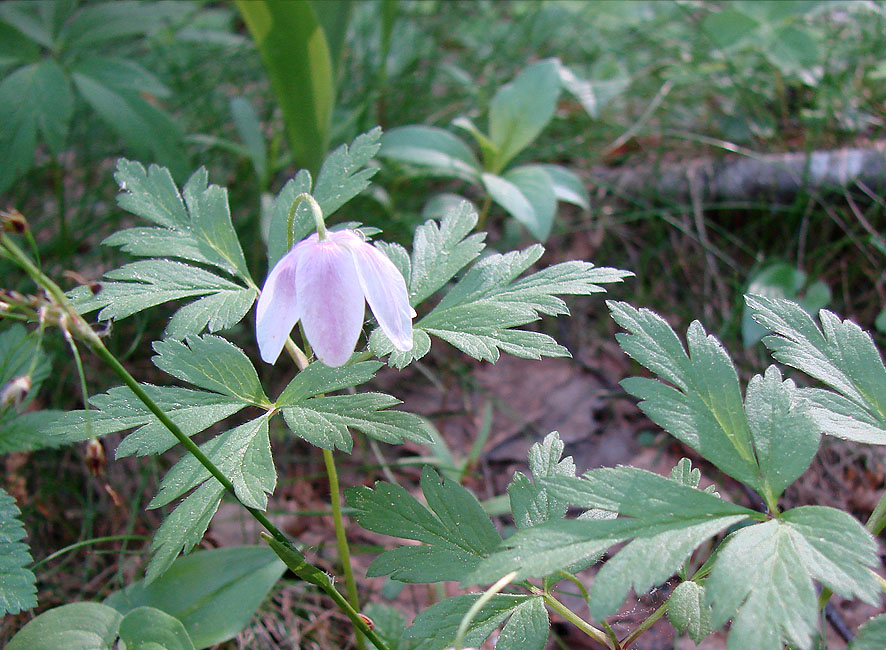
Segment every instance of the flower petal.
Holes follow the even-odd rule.
[[[300,317],[296,291],[296,274],[299,258],[304,251],[306,242],[302,242],[281,258],[268,275],[256,307],[256,335],[262,359],[268,363],[275,363],[293,327]]]
[[[356,243],[349,243],[348,247],[353,257],[362,290],[377,321],[396,349],[404,352],[413,348],[412,317],[416,314],[410,305],[405,281],[399,270],[386,255],[367,242],[360,241]]]
[[[362,329],[364,317],[364,299],[357,273],[348,250],[331,237],[329,241],[313,243],[300,258],[296,286],[302,322],[307,339],[319,359],[330,367],[340,366],[347,362],[353,352]]]

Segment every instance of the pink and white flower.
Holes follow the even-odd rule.
[[[327,231],[322,241],[316,233],[295,245],[274,267],[269,274],[257,304],[257,339],[262,359],[269,363],[275,363],[293,327],[300,319],[307,339],[319,360],[331,367],[343,366],[353,353],[364,323],[365,301],[369,305],[378,323],[397,350],[407,351],[412,348],[412,319],[415,314],[409,303],[408,294],[403,276],[387,256],[366,241],[354,230]]]

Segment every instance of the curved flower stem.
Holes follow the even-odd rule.
[[[339,482],[333,454],[330,449],[321,449],[329,481],[330,495],[330,503],[332,511],[337,544],[337,548],[345,576],[346,590],[350,604],[356,610],[360,610],[359,599],[353,569],[351,563],[349,547],[341,509],[341,499]],[[358,629],[356,637],[357,647],[362,650],[365,646],[364,640]]]
[[[239,504],[271,534],[277,548],[296,555],[301,555],[286,535],[275,526],[262,511],[242,503],[237,496],[232,483],[218,468],[151,398],[120,362],[106,347],[98,335],[74,308],[61,289],[33,263],[7,235],[0,233],[0,246],[5,254],[28,274],[36,284],[45,290],[52,302],[52,308],[57,311],[54,316],[60,327],[85,341],[96,355],[100,357],[145,406],[178,441],[225,489]],[[322,588],[352,621],[359,639],[361,632],[369,637],[379,650],[389,650],[387,644],[377,635],[327,579],[322,585],[320,580],[313,582]],[[305,563],[315,573],[323,574],[320,570]]]
[[[319,204],[310,193],[305,192],[298,195],[294,199],[289,211],[287,225],[287,249],[291,249],[294,243],[293,230],[293,224],[296,211],[299,205],[303,202],[307,202],[310,206],[315,223],[316,232],[320,241],[326,240],[326,231],[324,218],[322,210]]]

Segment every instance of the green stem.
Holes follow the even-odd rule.
[[[487,192],[479,215],[477,224],[475,230],[480,231],[484,229],[491,206],[492,198]]]
[[[359,599],[353,569],[351,563],[349,547],[341,509],[340,496],[340,487],[333,452],[328,449],[321,449],[328,477],[330,492],[330,502],[332,510],[338,552],[345,576],[346,590],[349,602],[355,610],[360,610]],[[357,647],[361,650],[365,649],[365,642],[358,629],[356,636]]]
[[[0,233],[0,244],[11,259],[27,272],[37,285],[44,289],[61,312],[58,316],[59,324],[65,329],[69,328],[87,343],[96,355],[100,357],[146,407],[200,463],[240,504],[257,521],[272,535],[278,547],[300,555],[291,542],[266,516],[262,511],[243,504],[237,496],[232,483],[199,448],[167,415],[150,397],[126,369],[106,347],[99,337],[73,307],[60,288],[38,268],[33,263],[7,235]],[[351,619],[356,629],[369,636],[379,650],[389,650],[387,645],[376,636],[367,634],[368,626],[327,579],[327,586],[319,585]]]
[[[550,594],[543,591],[537,588],[532,588],[533,593],[543,596],[545,602],[551,609],[559,614],[569,621],[585,634],[609,650],[618,650],[605,633],[584,620],[577,615]]]
[[[462,618],[456,633],[453,645],[453,650],[462,650],[465,636],[470,625],[484,606],[497,594],[503,590],[507,585],[511,583],[518,573],[514,571],[502,577],[481,595],[471,606]]]
[[[114,541],[148,540],[149,537],[138,535],[118,535],[114,536],[108,536],[84,540],[75,543],[58,550],[52,553],[41,560],[33,564],[30,568],[31,571],[35,571],[45,564],[65,554],[90,545]]]
[[[633,643],[668,611],[668,602],[666,601],[627,636],[620,642],[621,650],[628,650]]]
[[[868,520],[865,527],[874,535],[878,535],[886,526],[886,490],[884,493]]]

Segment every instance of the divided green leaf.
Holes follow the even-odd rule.
[[[33,561],[28,546],[22,541],[26,536],[26,532],[19,518],[20,512],[13,497],[0,487],[0,611],[4,615],[18,613],[36,606],[37,600],[36,579],[32,571],[27,568]]]
[[[389,409],[401,402],[397,398],[380,393],[359,393],[348,395],[310,397],[297,401],[295,405],[283,407],[282,412],[287,425],[294,434],[316,446],[327,449],[340,449],[351,452],[353,441],[348,429],[352,428],[383,442],[394,444],[407,440],[422,443],[429,443],[431,438],[422,419],[411,413]]]
[[[205,328],[215,331],[231,327],[243,318],[257,296],[236,234],[233,228],[225,189],[209,184],[207,172],[202,168],[193,174],[180,193],[167,169],[152,165],[147,171],[138,163],[120,159],[115,176],[123,192],[117,198],[121,207],[158,225],[152,227],[139,227],[120,231],[105,240],[105,244],[119,246],[129,254],[154,258],[128,264],[107,274],[102,290],[94,296],[84,288],[70,294],[81,313],[102,309],[98,316],[100,320],[119,319],[170,300],[200,298],[178,310],[167,326],[166,336],[180,339],[200,332]],[[202,266],[214,267],[211,271]]]
[[[437,582],[444,580],[460,580],[478,565],[480,561],[500,544],[501,538],[478,502],[467,490],[454,481],[443,482],[434,471],[426,467],[421,477],[421,486],[428,504],[424,507],[402,487],[389,483],[379,482],[372,488],[361,486],[346,490],[346,503],[356,510],[354,517],[361,526],[374,532],[419,541],[422,545],[402,546],[383,553],[373,562],[368,571],[369,576],[389,575],[394,579],[409,583]]]
[[[638,310],[625,303],[609,302],[612,316],[629,333],[617,335],[618,341],[627,354],[671,384],[647,378],[629,378],[620,383],[627,391],[641,400],[640,407],[652,420],[730,475],[760,492],[770,505],[809,465],[817,450],[820,431],[808,406],[790,380],[784,381],[775,366],[750,381],[744,403],[736,372],[728,354],[717,339],[707,335],[699,321],[692,322],[687,333],[688,353],[669,325],[658,315],[646,309]]]
[[[857,636],[849,646],[849,650],[879,650],[886,646],[886,614],[882,614],[869,620],[859,627]]]
[[[824,433],[871,444],[886,444],[886,368],[870,334],[849,320],[842,321],[830,311],[820,310],[821,329],[801,306],[791,301],[760,296],[746,296],[747,305],[754,313],[755,320],[774,334],[763,339],[776,360],[798,369],[829,386],[835,393],[819,389],[804,389],[799,393],[812,404],[811,414]]]
[[[848,514],[831,508],[816,506],[808,506],[787,511],[778,519],[740,529],[729,537],[718,555],[706,584],[706,599],[713,607],[713,623],[716,628],[732,618],[727,649],[734,650],[753,648],[763,650],[781,650],[786,643],[805,649],[810,648],[817,629],[819,613],[813,579],[829,589],[848,598],[857,598],[873,604],[879,602],[878,584],[871,568],[878,564],[875,542],[868,532]]]
[[[439,650],[452,645],[462,620],[470,608],[482,594],[465,594],[444,600],[421,612],[406,631],[406,637],[421,640],[414,650]],[[495,594],[480,610],[471,622],[463,641],[464,647],[470,646],[479,647],[488,636],[504,621],[528,601],[541,599],[536,596]],[[526,649],[538,649],[538,645],[528,645]],[[531,610],[526,616],[533,616]]]
[[[550,520],[563,518],[567,512],[568,504],[565,500],[557,498],[544,487],[538,484],[539,479],[555,476],[575,477],[575,466],[571,456],[561,459],[565,444],[560,439],[557,432],[551,432],[543,441],[532,446],[529,453],[529,465],[534,481],[517,471],[508,487],[508,494],[515,523],[518,528],[528,528]]]
[[[493,554],[462,582],[469,584],[491,582],[513,570],[518,570],[517,578],[544,577],[578,564],[584,565],[593,561],[614,544],[633,539],[621,552],[603,566],[596,578],[590,594],[589,606],[594,617],[600,619],[616,611],[632,586],[638,594],[664,581],[676,572],[699,544],[731,525],[758,514],[750,510],[724,501],[716,496],[647,471],[628,467],[593,470],[582,478],[560,475],[539,479],[549,494],[570,504],[620,513],[619,519],[604,518],[552,521],[518,531],[503,544],[510,549]]]

